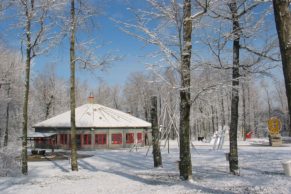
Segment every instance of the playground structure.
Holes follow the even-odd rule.
[[[225,137],[228,137],[228,135],[225,135],[229,133],[229,127],[227,126],[219,126],[218,131],[215,132],[210,142],[211,145],[213,145],[213,150],[221,150],[223,146],[225,139]]]

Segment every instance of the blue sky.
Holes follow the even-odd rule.
[[[100,5],[105,14],[96,18],[97,27],[87,33],[81,31],[78,35],[77,39],[80,40],[88,38],[96,40],[96,45],[101,44],[106,45],[96,50],[96,56],[101,56],[106,53],[111,53],[114,55],[121,56],[122,59],[111,64],[106,71],[95,70],[94,73],[88,71],[80,70],[77,71],[77,76],[79,80],[86,81],[91,86],[93,87],[99,84],[100,79],[111,85],[117,85],[115,84],[123,85],[131,73],[139,71],[146,71],[145,63],[146,63],[152,60],[144,56],[155,48],[148,46],[145,47],[144,43],[130,36],[119,30],[115,23],[108,18],[113,17],[121,20],[130,18],[130,14],[127,9],[127,5],[125,4],[125,0],[108,0],[106,5]],[[47,66],[55,63],[57,74],[67,79],[69,78],[69,43],[65,38],[61,44],[47,55],[39,56],[34,62],[32,68],[33,75],[40,72]],[[16,49],[20,50],[20,40],[19,35],[22,31],[11,30],[7,30],[7,26],[11,25],[7,22],[2,22],[0,25],[0,30],[4,32],[2,35],[5,40],[9,40],[7,43]],[[207,57],[208,51],[200,45],[193,48],[193,53],[197,50],[205,50],[202,56]],[[96,1],[92,0],[95,4],[102,3],[102,0]],[[269,15],[269,20],[273,21],[273,16]],[[282,76],[282,72],[278,70],[278,76]],[[139,1],[137,2],[131,1],[135,3],[142,3]],[[197,35],[193,34],[193,38]]]
[[[107,67],[105,71],[101,71],[97,68],[94,72],[85,70],[77,70],[77,75],[79,79],[84,81],[86,80],[89,85],[94,86],[99,83],[100,79],[111,85],[119,84],[120,85],[124,84],[129,75],[133,72],[141,71],[145,71],[145,64],[142,58],[149,49],[148,47],[144,47],[144,44],[140,41],[130,36],[119,30],[117,25],[109,17],[120,18],[127,18],[128,14],[126,9],[126,5],[120,1],[113,1],[109,4],[104,6],[105,14],[96,18],[97,27],[87,33],[83,31],[79,32],[77,40],[94,38],[96,41],[96,45],[100,44],[105,45],[96,50],[96,56],[101,56],[107,53],[111,53],[116,56],[121,56],[120,60],[114,62]],[[61,59],[58,71],[61,76],[69,77],[68,46],[65,46],[65,52],[63,52],[64,48],[61,46],[58,53],[59,57],[55,57],[49,56],[40,63],[44,63],[51,61],[49,60]],[[42,67],[35,69],[41,71]],[[69,44],[66,40],[63,44]],[[111,15],[108,13],[114,13]]]
[[[79,80],[85,81],[94,87],[99,83],[100,79],[111,85],[117,85],[115,84],[123,85],[131,73],[139,71],[146,71],[144,56],[153,48],[149,47],[145,47],[144,43],[130,36],[119,30],[116,24],[110,20],[110,17],[118,18],[121,19],[130,17],[125,5],[124,1],[117,0],[113,1],[108,1],[106,5],[101,5],[104,12],[104,15],[97,17],[95,21],[97,25],[95,29],[90,29],[87,33],[83,30],[78,33],[77,38],[78,41],[88,39],[92,39],[96,40],[96,45],[100,44],[105,45],[96,50],[96,56],[101,56],[106,53],[111,53],[116,56],[121,56],[120,60],[116,61],[109,65],[106,71],[94,70],[94,74],[90,71],[82,70],[77,68],[77,76]],[[38,56],[34,61],[32,65],[32,75],[42,71],[52,64],[56,65],[57,74],[65,78],[69,79],[69,42],[65,38],[59,46],[58,46],[52,51],[45,55]],[[19,35],[24,31],[21,30],[9,29],[14,20],[10,18],[10,19],[0,23],[1,36],[7,44],[17,50],[21,48]]]

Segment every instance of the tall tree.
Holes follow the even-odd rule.
[[[71,15],[70,26],[70,99],[71,119],[71,167],[72,171],[78,171],[77,153],[76,134],[75,109],[76,109],[75,88],[75,65],[76,61],[75,50],[75,41],[76,25],[75,4],[75,0],[71,0],[70,17]]]
[[[70,35],[70,98],[71,120],[71,168],[74,172],[78,170],[77,154],[76,137],[76,123],[75,125],[76,116],[75,112],[76,106],[76,81],[75,77],[76,65],[83,69],[92,71],[98,68],[101,69],[107,67],[108,64],[120,58],[112,55],[112,53],[107,53],[100,57],[96,57],[96,49],[101,45],[97,45],[97,40],[91,40],[77,44],[76,39],[77,35],[77,31],[81,29],[82,27],[86,27],[86,30],[94,28],[94,20],[89,20],[98,15],[96,7],[96,1],[91,1],[91,4],[89,1],[75,0],[70,0],[70,17],[69,22],[65,18],[64,23],[70,27],[68,27]],[[78,52],[75,51],[78,49]]]
[[[232,0],[229,5],[230,10],[232,14],[233,44],[233,57],[232,80],[232,87],[231,110],[231,119],[229,135],[230,143],[229,164],[230,172],[234,174],[235,175],[239,175],[238,157],[237,140],[238,118],[239,96],[239,79],[240,75],[239,71],[240,41],[240,27],[236,0]]]
[[[282,62],[283,71],[284,75],[286,92],[287,96],[288,103],[289,119],[289,128],[291,131],[291,76],[291,14],[290,5],[291,1],[289,0],[273,0],[274,15],[275,19],[277,32],[279,40],[280,49]],[[291,132],[289,134],[291,137]]]
[[[22,152],[21,156],[22,162],[22,173],[27,175],[28,171],[27,162],[27,141],[28,115],[28,108],[30,85],[30,72],[31,64],[34,58],[41,54],[48,51],[52,47],[55,42],[54,39],[55,33],[51,33],[54,25],[54,20],[48,17],[53,9],[54,9],[57,2],[52,0],[35,1],[33,0],[13,0],[15,1],[10,1],[13,6],[11,6],[11,9],[16,9],[17,14],[19,21],[18,26],[21,26],[24,30],[25,54],[25,68],[24,83],[25,87],[24,94],[23,114],[22,135]]]
[[[27,155],[27,135],[28,115],[28,100],[30,76],[30,69],[32,56],[31,54],[32,50],[31,31],[31,23],[33,15],[34,7],[34,1],[32,0],[27,0],[22,2],[25,9],[26,23],[25,29],[26,33],[26,58],[25,79],[25,92],[24,96],[23,115],[23,119],[22,140],[22,152],[21,156],[22,160],[22,172],[25,176],[26,175],[28,174]]]
[[[183,1],[183,4],[175,0],[167,1],[147,0],[149,7],[147,5],[148,10],[140,9],[132,9],[136,18],[136,23],[130,22],[115,21],[123,26],[122,30],[126,33],[138,39],[143,41],[147,44],[155,45],[159,50],[153,54],[153,58],[156,58],[157,64],[150,64],[150,68],[157,76],[159,80],[165,82],[166,80],[160,70],[163,65],[165,64],[173,68],[175,73],[179,74],[180,78],[180,86],[174,87],[179,89],[181,99],[180,106],[180,123],[182,138],[181,136],[179,142],[183,142],[183,146],[180,147],[180,177],[184,180],[189,180],[192,176],[192,169],[190,149],[190,133],[190,108],[193,101],[191,101],[190,92],[191,85],[190,78],[191,71],[190,67],[191,63],[191,54],[192,44],[191,40],[192,26],[192,22],[197,22],[206,11],[209,4],[208,0],[204,2],[195,1],[195,10],[201,9],[191,16],[191,0]],[[161,58],[163,59],[161,63]]]
[[[192,31],[191,8],[191,0],[184,0],[183,11],[183,50],[181,54],[181,78],[180,101],[180,165],[179,167],[180,171],[180,175],[183,179],[187,180],[192,179],[192,165],[191,161],[190,138],[190,115],[191,99],[190,95],[191,79],[191,72],[190,67],[191,63],[192,41]]]

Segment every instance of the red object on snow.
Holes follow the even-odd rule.
[[[250,139],[253,133],[253,131],[251,131],[246,134],[246,139]]]

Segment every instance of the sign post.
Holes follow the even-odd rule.
[[[281,146],[282,144],[282,139],[280,133],[282,125],[281,120],[276,117],[271,117],[268,121],[269,138],[270,144],[272,146]]]

